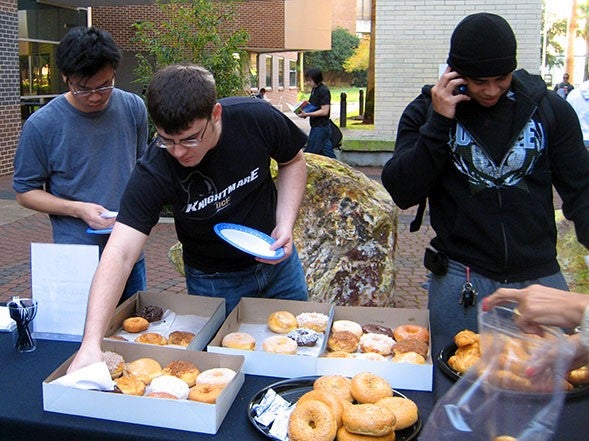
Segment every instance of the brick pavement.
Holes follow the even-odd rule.
[[[47,215],[36,213],[19,207],[14,200],[14,193],[11,188],[12,176],[0,176],[0,302],[7,301],[13,294],[30,295],[31,284],[30,275],[30,242],[51,242],[51,228]],[[409,224],[414,216],[414,209],[399,212],[398,237],[398,244],[396,252],[396,270],[395,307],[404,308],[426,308],[427,291],[420,286],[426,279],[426,273],[422,263],[423,251],[433,233],[425,218],[420,233],[409,233]],[[184,278],[179,275],[168,262],[167,251],[176,241],[174,226],[170,223],[160,223],[153,230],[147,241],[145,249],[148,283],[148,289],[155,292],[185,292]],[[358,169],[371,178],[379,181],[381,169],[377,167],[359,167]]]

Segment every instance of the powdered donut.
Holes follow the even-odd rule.
[[[369,372],[362,372],[352,377],[350,390],[353,397],[357,402],[362,404],[369,403],[374,403],[383,398],[393,396],[393,391],[388,381],[381,377]],[[347,431],[351,431],[348,427]]]
[[[395,414],[396,419],[395,430],[402,430],[411,426],[417,422],[418,418],[418,407],[412,400],[398,396],[382,398],[381,400],[377,401],[376,405],[387,408]]]
[[[121,376],[123,372],[124,363],[124,359],[120,354],[110,351],[106,351],[103,353],[103,357],[109,371],[113,380]]]
[[[351,392],[351,379],[340,375],[324,375],[315,380],[313,386],[314,390],[323,390],[331,394],[336,396],[345,401],[352,402],[353,398]]]
[[[311,313],[303,313],[296,315],[296,320],[299,328],[308,328],[320,333],[325,333],[329,319],[327,315],[321,313],[313,312]]]
[[[310,347],[315,345],[317,342],[319,337],[319,333],[307,328],[298,328],[288,333],[287,337],[295,341],[298,346]]]
[[[358,404],[345,408],[343,416],[343,425],[348,432],[362,435],[375,436],[383,436],[394,432],[396,419],[392,411],[385,407],[381,407],[374,404]]]
[[[341,331],[339,332],[333,332],[329,335],[327,346],[329,351],[335,351],[354,352],[358,349],[359,340],[358,336],[348,331]]]
[[[179,398],[174,395],[166,392],[152,392],[145,395],[146,397],[157,398],[176,399],[178,399]]]
[[[298,348],[297,343],[293,340],[285,336],[281,336],[280,335],[267,337],[263,342],[262,347],[264,351],[269,352],[281,354],[285,354],[289,355],[296,354]]]
[[[150,384],[147,388],[146,391],[147,394],[157,392],[164,392],[169,393],[173,395],[179,399],[186,399],[188,396],[189,388],[186,382],[182,380],[177,377],[168,375],[163,375],[153,379]]]
[[[196,379],[196,384],[226,385],[236,376],[236,372],[231,369],[227,368],[213,368],[204,371],[199,374]]]
[[[372,352],[377,353],[384,356],[391,355],[395,341],[391,338],[383,334],[363,334],[360,339],[359,345],[361,352]]]
[[[251,351],[255,349],[256,343],[254,337],[247,333],[243,332],[233,332],[225,335],[222,340],[221,346],[224,347],[235,349],[247,350]]]
[[[362,327],[359,323],[349,320],[337,320],[333,322],[331,330],[334,332],[347,331],[352,333],[359,337],[363,335]]]
[[[291,441],[333,441],[336,435],[337,430],[337,426],[335,418],[329,406],[322,401],[314,400],[308,400],[301,403],[297,403],[289,418],[288,431],[288,436]]]
[[[276,333],[282,334],[286,334],[291,331],[297,328],[297,321],[294,315],[287,311],[275,311],[268,316],[267,323],[270,330]]]
[[[398,342],[403,340],[414,339],[427,343],[429,342],[429,333],[426,328],[416,325],[412,325],[411,324],[398,326],[394,331],[394,339]]]

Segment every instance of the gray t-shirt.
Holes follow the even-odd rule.
[[[74,108],[63,95],[58,96],[34,113],[24,124],[15,157],[13,188],[18,194],[37,189],[44,189],[59,198],[96,203],[112,211],[118,211],[120,198],[137,160],[145,151],[147,143],[147,112],[142,99],[136,95],[114,88],[107,108],[99,112],[85,113]],[[87,234],[88,225],[80,219],[64,216],[51,215],[54,243],[85,244],[99,244],[101,252],[109,235]]]

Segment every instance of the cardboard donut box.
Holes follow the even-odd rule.
[[[54,380],[64,375],[74,356],[71,357],[52,373],[43,383],[43,407],[46,411],[168,428],[211,434],[215,434],[218,430],[244,382],[244,374],[242,368],[244,360],[242,356],[232,356],[160,346],[138,344],[108,340],[104,340],[102,350],[120,353],[127,362],[146,357],[156,359],[164,368],[170,361],[177,360],[190,361],[196,365],[200,371],[218,367],[229,368],[237,372],[236,376],[223,390],[217,399],[216,404],[208,404],[187,400],[161,399],[92,390],[84,390],[50,383]]]
[[[387,379],[393,388],[400,389],[431,391],[433,386],[433,367],[430,341],[429,353],[425,364],[420,365],[416,364],[341,358],[324,358],[329,330],[333,321],[343,319],[355,321],[361,324],[376,324],[393,328],[406,324],[413,324],[422,326],[429,330],[429,314],[427,310],[372,307],[356,307],[334,306],[322,303],[269,299],[242,298],[237,307],[232,311],[207,347],[207,351],[212,353],[241,355],[245,357],[244,372],[248,374],[287,378],[306,376],[336,374],[351,376],[364,371],[370,371]],[[267,318],[273,311],[286,310],[296,315],[302,312],[320,312],[329,316],[328,329],[315,355],[286,355],[263,352],[261,339],[256,337],[256,349],[252,351],[224,348],[221,344],[223,337],[229,333],[267,327]]]

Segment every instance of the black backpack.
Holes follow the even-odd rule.
[[[329,120],[329,124],[331,129],[331,140],[333,149],[341,149],[342,141],[343,139],[343,135],[339,127],[331,120]]]

